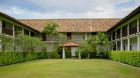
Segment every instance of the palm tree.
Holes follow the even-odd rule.
[[[43,32],[46,33],[47,36],[53,36],[58,34],[56,29],[58,26],[56,23],[52,22],[48,23],[45,23],[45,26]],[[52,46],[52,42],[51,40],[49,50],[52,51],[52,48],[55,46]]]
[[[47,33],[46,34],[46,35],[51,36],[55,35],[56,34],[57,34],[56,28],[59,26],[55,23],[53,22],[49,23],[45,23],[45,26],[43,32]]]

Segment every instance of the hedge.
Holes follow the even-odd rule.
[[[110,56],[109,54],[110,59],[121,62],[122,63],[128,64],[136,67],[140,67],[140,51],[114,51],[110,52]]]
[[[0,66],[8,65],[13,64],[14,64],[27,61],[32,60],[39,59],[43,59],[48,58],[48,53],[46,52],[0,52]]]

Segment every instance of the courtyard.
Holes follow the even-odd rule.
[[[140,69],[138,68],[133,67],[119,63],[114,61],[101,59],[80,59],[82,60],[76,59],[64,59],[66,60],[58,59],[44,59],[40,60],[36,60],[25,62],[22,63],[5,66],[0,67],[0,78],[140,78]]]

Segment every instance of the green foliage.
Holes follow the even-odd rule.
[[[47,52],[0,52],[0,57],[1,55],[0,60],[0,66],[8,65],[18,63],[27,61],[31,60],[40,59],[44,59],[48,58]]]
[[[58,25],[56,23],[52,22],[50,23],[46,23],[43,31],[44,32],[48,35],[52,35],[57,34],[56,27],[58,27]]]
[[[15,49],[16,47],[17,51],[26,52],[41,52],[43,49],[44,48],[46,47],[45,43],[42,41],[41,40],[41,39],[33,37],[28,36],[23,34],[21,34],[17,36],[14,41],[15,41]]]
[[[17,52],[15,51],[20,52],[40,52],[43,51],[41,50],[46,51],[42,49],[45,49],[46,47],[46,46],[44,42],[40,39],[35,37],[28,36],[23,34],[19,34],[15,37],[5,36],[7,35],[4,34],[0,35],[0,41],[1,39],[0,44],[2,44],[2,51],[14,52],[12,51]]]
[[[110,59],[124,63],[134,66],[140,67],[140,52],[138,51],[112,51],[110,54]]]
[[[2,50],[5,51],[7,49],[8,50],[14,47],[12,47],[13,45],[13,38],[10,37],[5,35],[6,34],[2,34],[1,36],[0,34],[0,41],[1,39],[0,43],[2,46]]]
[[[61,56],[57,53],[59,52],[51,52],[51,58],[54,59],[59,59],[60,57]]]
[[[101,58],[108,58],[108,52],[111,51],[111,44],[108,39],[107,35],[103,33],[98,33],[96,37],[96,46],[97,56]]]
[[[87,58],[90,58],[90,54],[93,52],[96,52],[96,39],[93,35],[92,37],[90,37],[86,40],[81,42],[79,47],[78,48],[78,52],[82,52],[83,53],[84,51],[84,55],[86,53],[87,54]]]

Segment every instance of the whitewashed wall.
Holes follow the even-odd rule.
[[[132,50],[137,50],[137,38],[133,38],[131,39],[130,40],[130,45],[132,46]]]

